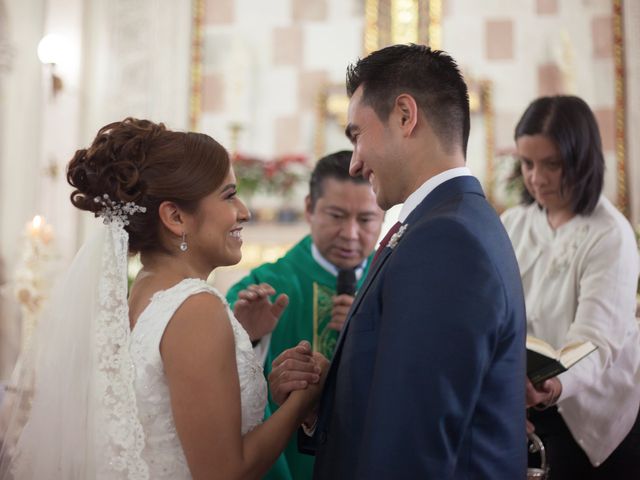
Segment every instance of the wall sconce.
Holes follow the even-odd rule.
[[[63,88],[63,82],[61,77],[56,72],[56,64],[59,64],[61,59],[65,53],[65,47],[63,39],[59,36],[54,34],[48,34],[40,40],[37,49],[38,59],[49,68],[51,80],[52,94],[54,98]]]

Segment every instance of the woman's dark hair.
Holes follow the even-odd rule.
[[[146,213],[133,214],[129,218],[130,224],[125,227],[129,235],[129,249],[131,253],[155,251],[167,251],[160,241],[160,222],[158,208],[163,201],[172,201],[187,212],[194,213],[201,199],[215,190],[221,185],[230,169],[230,161],[227,151],[215,140],[204,134],[189,132],[175,132],[166,129],[164,125],[145,120],[127,118],[120,122],[115,122],[102,127],[89,148],[78,150],[67,167],[67,181],[75,189],[71,194],[71,202],[79,209],[96,213],[103,207],[93,199],[106,194],[113,200],[135,203],[146,208]]]
[[[560,153],[562,164],[562,191],[570,192],[572,212],[576,214],[589,214],[593,212],[603,188],[605,166],[601,139],[595,116],[587,104],[580,98],[573,96],[540,97],[530,104],[519,121],[515,129],[515,140],[525,135],[544,135],[556,145]],[[531,204],[534,200],[525,188],[523,192],[523,203]]]

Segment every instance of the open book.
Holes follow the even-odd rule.
[[[547,379],[555,376],[567,370],[580,360],[592,352],[596,350],[597,347],[589,341],[572,343],[564,347],[559,351],[555,350],[550,344],[528,334],[526,338],[527,358],[527,376],[534,385],[542,382]]]

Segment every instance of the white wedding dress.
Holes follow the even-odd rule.
[[[241,411],[242,415],[241,434],[245,434],[261,423],[267,399],[267,388],[262,367],[253,352],[249,336],[233,315],[225,299],[216,289],[199,279],[185,279],[168,290],[157,292],[152,298],[151,302],[139,317],[131,335],[130,349],[135,371],[135,389],[139,418],[144,431],[145,441],[142,457],[148,466],[150,479],[158,480],[167,479],[178,480],[191,478],[183,450],[176,431],[171,408],[169,391],[164,372],[159,347],[162,336],[169,321],[179,307],[189,296],[203,292],[208,292],[220,298],[225,304],[233,330],[236,346],[236,359],[241,392]]]

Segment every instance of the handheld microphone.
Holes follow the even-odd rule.
[[[337,295],[346,294],[351,296],[355,295],[357,283],[355,269],[349,269],[347,270],[339,270],[337,278],[337,282],[336,289]]]

